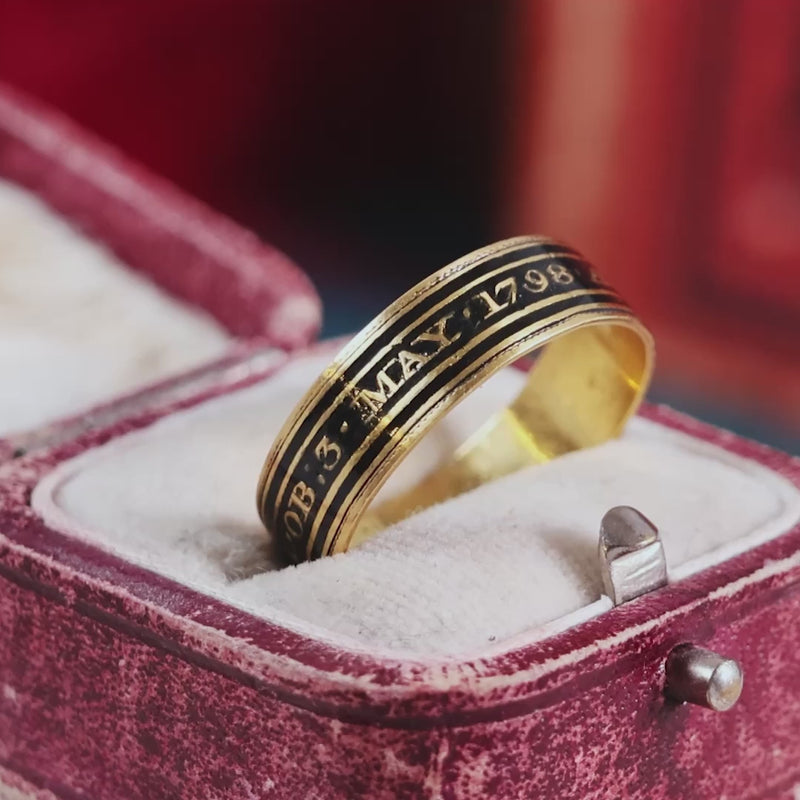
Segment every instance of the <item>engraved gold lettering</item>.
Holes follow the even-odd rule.
[[[429,342],[437,345],[436,350],[432,355],[448,345],[458,340],[461,335],[461,331],[456,331],[454,335],[448,336],[445,329],[447,322],[452,318],[453,314],[451,313],[440,319],[426,331],[417,336],[411,343],[413,345],[423,342]]]
[[[531,292],[536,294],[544,292],[549,287],[549,281],[546,275],[541,271],[532,267],[526,271],[524,283],[524,288]]]
[[[549,276],[557,283],[564,285],[569,284],[574,282],[574,276],[571,271],[562,265],[555,263],[551,263],[546,268]]]
[[[401,350],[398,354],[398,358],[402,371],[403,379],[406,380],[416,373],[430,358],[430,356],[426,356],[406,350]]]
[[[294,486],[288,501],[288,506],[298,508],[304,519],[306,519],[315,499],[315,491],[303,481],[298,481]]]
[[[330,440],[327,436],[323,436],[315,449],[315,453],[323,468],[328,471],[333,470],[340,460],[342,455],[342,451],[340,445]]]
[[[358,409],[366,421],[380,414],[387,401],[424,365],[441,350],[459,339],[462,331],[450,333],[446,330],[447,323],[453,316],[452,312],[439,320],[424,332],[420,334],[395,356],[391,358],[376,375],[374,388],[354,387],[351,391],[352,405]],[[429,345],[422,350],[430,349],[430,345],[434,346],[433,352],[419,352],[414,349],[415,345]]]
[[[508,301],[506,305],[513,304],[517,298],[517,280],[513,275],[499,282],[498,283],[495,288],[495,295],[500,297],[501,293],[507,292]]]
[[[494,289],[494,296],[488,291],[481,291],[476,297],[482,300],[487,306],[489,310],[485,317],[488,318],[508,307],[516,300],[517,294],[516,279],[512,276],[497,283]]]
[[[304,534],[304,529],[303,522],[297,512],[290,510],[284,513],[283,518],[284,526],[288,534],[290,539],[299,540],[303,538]]]
[[[398,391],[403,381],[397,382],[390,377],[387,372],[388,367],[395,362],[395,358],[389,364],[378,372],[376,378],[376,389],[367,389],[363,388],[359,389],[354,399],[355,404],[365,407],[373,415],[378,414],[391,396]]]

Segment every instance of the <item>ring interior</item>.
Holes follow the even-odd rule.
[[[582,448],[595,446],[619,434],[641,399],[650,376],[650,343],[641,329],[614,322],[588,325],[563,334],[544,347],[529,373],[522,389],[512,403],[492,415],[464,442],[409,490],[373,506],[362,518],[354,535],[341,549],[357,546],[379,530],[437,503],[454,497],[503,476]]]

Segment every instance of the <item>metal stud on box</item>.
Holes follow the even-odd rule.
[[[716,711],[727,711],[737,703],[743,688],[743,672],[738,662],[701,647],[687,643],[675,647],[666,660],[666,695],[679,702],[688,702]]]
[[[600,530],[599,553],[604,589],[615,605],[619,605],[667,584],[667,575],[665,553],[656,526],[634,507],[619,506],[611,509],[604,515]],[[666,695],[677,702],[687,702],[717,711],[727,711],[737,703],[743,689],[743,672],[737,661],[690,643],[685,643],[674,648],[666,660]]]

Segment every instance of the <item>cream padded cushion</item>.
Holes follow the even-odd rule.
[[[278,570],[255,510],[255,482],[269,444],[297,400],[330,359],[330,353],[299,357],[268,380],[169,417],[65,463],[38,486],[32,503],[51,525],[252,613],[346,647],[427,659],[497,651],[541,636],[607,609],[611,602],[602,597],[596,553],[599,520],[612,505],[631,504],[645,512],[661,529],[673,580],[787,530],[800,515],[800,493],[784,479],[757,464],[654,423],[636,418],[621,439],[517,473],[420,513],[388,529],[349,554]],[[457,407],[407,458],[393,485],[395,490],[413,480],[518,390],[523,375],[508,368]]]

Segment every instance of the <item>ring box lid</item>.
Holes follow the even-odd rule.
[[[230,342],[213,360],[226,360],[248,347],[257,346],[289,350],[312,341],[320,327],[321,303],[306,275],[283,254],[238,225],[143,169],[59,114],[0,83],[0,181],[16,186],[43,202],[59,218],[109,252],[126,267],[184,307],[213,319]],[[31,442],[8,442],[0,438],[0,460]],[[101,404],[113,398],[99,395],[93,401]],[[156,376],[143,385],[167,378]],[[122,392],[139,394],[139,387]],[[45,430],[36,439],[46,441]]]

